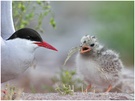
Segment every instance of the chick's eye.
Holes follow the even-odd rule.
[[[86,41],[85,41],[82,43],[86,43]]]
[[[89,45],[92,47],[95,45],[93,44]]]

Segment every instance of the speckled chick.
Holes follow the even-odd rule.
[[[99,88],[108,92],[113,88],[119,84],[121,80],[121,73],[123,66],[123,65],[120,59],[119,60],[119,55],[113,51],[109,49],[104,48],[104,46],[100,45],[95,37],[95,36],[86,35],[82,37],[81,41],[80,50],[77,55],[76,58],[77,73],[78,73],[80,77],[82,77],[84,81],[85,81],[90,85],[87,88],[87,89],[91,87],[92,86]]]

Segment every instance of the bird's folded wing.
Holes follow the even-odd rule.
[[[1,48],[5,45],[5,42],[1,36],[0,38]]]
[[[15,31],[13,22],[12,13],[12,1],[1,1],[1,35],[4,40],[8,39]]]

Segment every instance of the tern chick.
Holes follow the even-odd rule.
[[[121,70],[122,72],[123,65],[120,59],[119,60],[119,55],[115,52],[109,49],[104,48],[104,46],[100,45],[95,37],[95,36],[86,35],[82,37],[81,42],[80,49],[76,57],[76,61],[77,71],[79,75],[80,76],[82,77],[84,81],[88,83],[88,86],[86,90],[90,89],[92,86],[92,85],[96,87],[101,89],[102,90],[106,90],[104,91],[108,92],[113,88],[117,86],[120,82],[122,77]]]

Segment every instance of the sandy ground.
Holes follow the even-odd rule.
[[[19,99],[24,100],[134,100],[134,74],[133,76],[134,72],[133,70],[128,71],[130,70],[126,69],[127,70],[124,70],[123,74],[123,78],[122,82],[123,81],[120,85],[121,87],[121,89],[118,93],[114,88],[114,91],[110,90],[113,92],[105,93],[97,93],[89,92],[86,94],[85,92],[85,94],[81,92],[76,92],[72,95],[62,95],[58,93],[54,93],[50,92],[52,93],[44,92],[45,93],[38,92],[34,93],[28,92],[27,93],[24,91]],[[3,87],[2,89],[4,89]]]
[[[115,92],[117,91],[106,93],[97,93],[89,92],[86,94],[85,92],[85,94],[81,92],[76,92],[72,95],[62,95],[58,93],[34,93],[36,94],[28,93],[23,93],[21,97],[22,100],[131,100],[129,101],[134,100],[134,83],[133,70],[131,74],[131,70],[129,73],[126,69],[126,73],[125,71],[123,75],[124,80],[123,78],[123,83],[121,84],[122,88],[122,92],[120,93]]]
[[[77,92],[72,95],[61,95],[57,93],[48,93],[44,94],[38,93],[37,94],[23,93],[21,99],[24,100],[134,100],[134,95],[132,94],[116,93],[92,93],[90,92],[86,94],[84,94],[80,92],[81,93]]]

